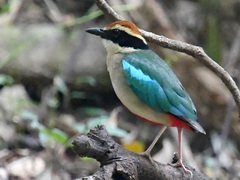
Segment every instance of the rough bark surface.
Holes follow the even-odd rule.
[[[187,168],[191,170],[193,174],[192,179],[189,174],[184,173],[181,168],[175,168],[169,165],[163,164],[156,162],[156,166],[152,165],[147,159],[139,154],[134,153],[125,149],[120,145],[113,140],[109,135],[104,126],[98,126],[93,129],[86,135],[78,136],[73,142],[74,149],[77,154],[81,157],[87,156],[95,159],[100,162],[101,166],[97,172],[91,176],[81,178],[78,180],[83,180],[94,179],[98,180],[102,179],[111,180],[111,179],[118,180],[118,179],[125,180],[157,180],[186,179],[205,180],[209,178],[197,171],[193,168],[187,165]]]

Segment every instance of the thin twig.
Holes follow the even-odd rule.
[[[208,68],[216,74],[223,82],[224,83],[231,93],[234,99],[238,109],[239,113],[239,118],[240,116],[240,92],[235,82],[229,74],[219,65],[212,59],[207,55],[201,47],[196,46],[183,42],[175,40],[170,39],[163,36],[157,35],[151,32],[143,31],[145,30],[140,30],[143,36],[149,41],[159,45],[166,48],[185,53],[195,58],[205,65]],[[118,14],[107,4],[105,0],[94,0],[97,5],[104,13],[109,15],[109,16],[115,20],[123,20],[123,18]]]
[[[95,2],[100,9],[106,14],[110,15],[110,17],[116,20],[124,20],[123,18],[112,9],[112,7],[111,7],[107,4],[105,0],[95,0]]]
[[[63,18],[64,20],[63,16],[55,3],[51,0],[44,0],[44,2],[46,5],[49,11],[49,16],[53,22],[58,23],[58,22],[62,22]]]
[[[233,40],[232,46],[228,54],[228,60],[225,66],[225,69],[228,70],[235,80],[236,83],[239,88],[240,85],[240,72],[235,70],[240,68],[240,63],[238,66],[238,59],[240,56],[240,51],[239,53],[240,45],[240,29],[237,33],[237,34],[234,41]],[[223,150],[225,146],[227,141],[230,129],[233,119],[232,114],[234,110],[234,103],[232,99],[229,99],[227,104],[226,111],[224,118],[224,121],[222,125],[222,132],[221,136],[222,144],[222,148]]]

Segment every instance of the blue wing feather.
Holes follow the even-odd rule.
[[[149,49],[144,51],[139,51],[129,54],[125,55],[122,61],[122,66],[127,80],[129,85],[135,94],[145,103],[152,108],[157,111],[167,112],[172,114],[176,116],[183,117],[189,120],[197,121],[196,109],[191,100],[188,94],[172,71],[162,59]],[[141,59],[138,58],[141,57]]]
[[[143,73],[144,72],[139,69],[138,69],[125,60],[122,61],[123,68],[125,72],[126,78],[127,79],[130,86],[135,93],[148,105],[152,108],[158,111],[166,111],[169,109],[164,107],[168,104],[169,105],[167,97],[164,91],[157,81],[152,79],[147,75]]]

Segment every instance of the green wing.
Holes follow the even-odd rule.
[[[191,99],[186,91],[183,87],[178,79],[172,71],[164,61],[157,55],[153,51],[149,50],[142,51],[138,51],[125,55],[122,61],[122,65],[127,81],[129,85],[133,91],[142,101],[153,109],[157,111],[165,112],[170,113],[182,119],[193,121],[197,121],[196,109]]]

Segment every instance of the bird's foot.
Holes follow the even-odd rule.
[[[148,154],[148,151],[144,151],[146,152],[139,153],[140,155],[148,159],[146,160],[149,160],[150,164],[154,166],[154,167],[158,169],[158,165],[152,158],[149,152]]]
[[[175,167],[181,167],[185,173],[186,173],[190,174],[191,178],[193,175],[193,173],[189,170],[186,168],[181,159],[179,160],[175,163],[169,163],[170,166]]]

